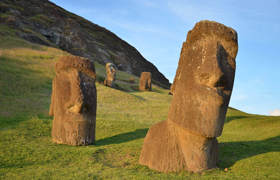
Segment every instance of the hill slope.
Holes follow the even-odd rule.
[[[153,92],[126,92],[106,87],[97,83],[98,101],[97,114],[96,145],[84,147],[74,147],[54,144],[51,140],[51,128],[52,118],[47,115],[50,102],[51,82],[54,76],[53,65],[58,57],[67,53],[57,49],[37,45],[22,41],[10,41],[0,41],[0,47],[9,46],[11,49],[0,49],[0,179],[148,179],[257,179],[279,179],[280,175],[279,169],[280,165],[280,117],[273,117],[252,115],[230,108],[228,112],[223,134],[219,139],[220,144],[219,163],[219,168],[198,174],[184,172],[164,174],[149,169],[138,164],[142,143],[149,127],[159,121],[166,120],[169,106],[172,96],[167,95],[168,91],[160,88],[155,87]],[[123,73],[119,78],[122,82],[131,75]],[[101,73],[105,72],[97,64],[97,70]],[[127,84],[118,84],[125,90]],[[224,168],[229,168],[228,172],[224,172]],[[17,48],[11,48],[16,44]]]
[[[169,88],[169,81],[158,70],[153,64],[148,61],[133,47],[106,29],[88,21],[59,7],[47,0],[0,0],[0,26],[0,36],[15,36],[22,38],[31,42],[59,48],[72,54],[85,57],[103,64],[107,62],[112,62],[117,65],[120,70],[139,76],[141,72],[146,71],[152,72],[152,77],[155,83],[165,88]]]

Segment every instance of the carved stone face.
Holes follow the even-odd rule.
[[[58,73],[56,80],[58,82],[56,86],[57,86],[57,92],[59,92],[62,106],[61,105],[61,110],[64,115],[65,113],[65,116],[69,116],[68,119],[76,119],[77,121],[77,118],[82,120],[84,116],[84,114],[89,113],[91,113],[90,109],[94,109],[95,104],[93,103],[95,99],[92,98],[95,97],[95,86],[93,86],[95,82],[95,79],[91,78],[84,73],[80,72],[76,69],[69,69],[69,70]]]
[[[113,81],[115,80],[116,74],[116,70],[115,66],[111,63],[107,63],[106,66],[106,73],[107,75],[106,79],[112,82]]]
[[[52,103],[50,113],[54,115],[52,134],[54,141],[61,143],[75,145],[90,144],[94,143],[95,130],[96,108],[96,97],[95,78],[95,74],[93,70],[86,66],[90,65],[84,62],[88,62],[82,59],[72,59],[69,57],[65,60],[63,59],[58,62],[56,66],[56,76],[53,82]]]
[[[106,79],[104,81],[104,85],[111,87],[115,87],[114,80],[115,82],[116,76],[116,69],[115,65],[111,63],[107,63],[106,66]]]
[[[139,90],[142,91],[151,91],[152,89],[152,85],[151,80],[152,82],[152,76],[151,72],[142,72],[140,77],[139,84]]]
[[[209,36],[202,36],[195,40],[190,39],[185,43],[183,45],[181,56],[175,79],[176,79],[176,88],[169,113],[169,119],[195,134],[200,134],[207,137],[216,137],[220,135],[222,131],[225,117],[231,94],[234,80],[235,70],[235,58],[237,51],[237,41],[232,47],[228,44],[234,44],[232,41],[227,42],[221,37],[211,33]],[[187,35],[191,37],[191,32]]]
[[[188,34],[187,41],[183,45],[178,66],[172,88],[173,90],[173,97],[169,111],[168,120],[157,123],[150,128],[145,138],[139,161],[140,164],[149,166],[150,168],[164,172],[188,170],[194,172],[200,172],[200,171],[217,167],[218,157],[218,143],[216,138],[221,134],[228,105],[233,85],[235,69],[235,58],[237,51],[237,34],[234,30],[219,23],[210,21],[202,21],[197,23],[193,29]]]

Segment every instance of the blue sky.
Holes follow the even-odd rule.
[[[235,82],[232,96],[230,106],[234,107],[246,112],[258,114],[269,114],[273,111],[274,115],[280,114],[280,56],[278,51],[280,51],[280,0],[268,0],[270,1],[256,0],[239,1],[233,0],[215,0],[211,1],[195,0],[190,1],[186,0],[78,0],[51,0],[51,1],[67,10],[79,15],[113,32],[133,46],[148,60],[157,66],[160,71],[172,82],[175,75],[182,43],[186,38],[187,32],[192,29],[195,23],[205,19],[217,21],[233,28],[238,32],[239,50],[236,60],[237,64]]]

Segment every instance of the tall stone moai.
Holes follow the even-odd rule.
[[[167,120],[153,125],[149,130],[145,138],[140,157],[139,163],[159,171],[166,172],[186,170],[196,172],[216,167],[218,159],[218,143],[216,137],[220,136],[222,132],[225,118],[233,86],[235,73],[235,59],[238,49],[237,34],[234,30],[219,23],[210,21],[202,21],[197,23],[193,29],[188,32],[187,40],[183,44],[177,71],[176,76],[175,90],[169,111]]]
[[[74,56],[64,56],[57,61],[55,68],[56,75],[52,83],[52,95],[49,115],[54,116],[52,127],[52,137],[53,141],[60,144],[77,145],[83,145],[94,144],[95,140],[96,113],[97,101],[95,81],[96,77],[94,64],[87,59]]]
[[[142,72],[140,77],[139,84],[139,90],[142,91],[151,91],[152,89],[152,85],[151,80],[152,82],[152,76],[151,72]]]
[[[106,79],[104,81],[104,85],[111,87],[114,87],[114,82],[116,78],[116,66],[114,64],[110,63],[106,63]]]

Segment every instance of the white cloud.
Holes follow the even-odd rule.
[[[272,111],[269,113],[269,115],[274,116],[280,116],[280,109],[276,109]]]

